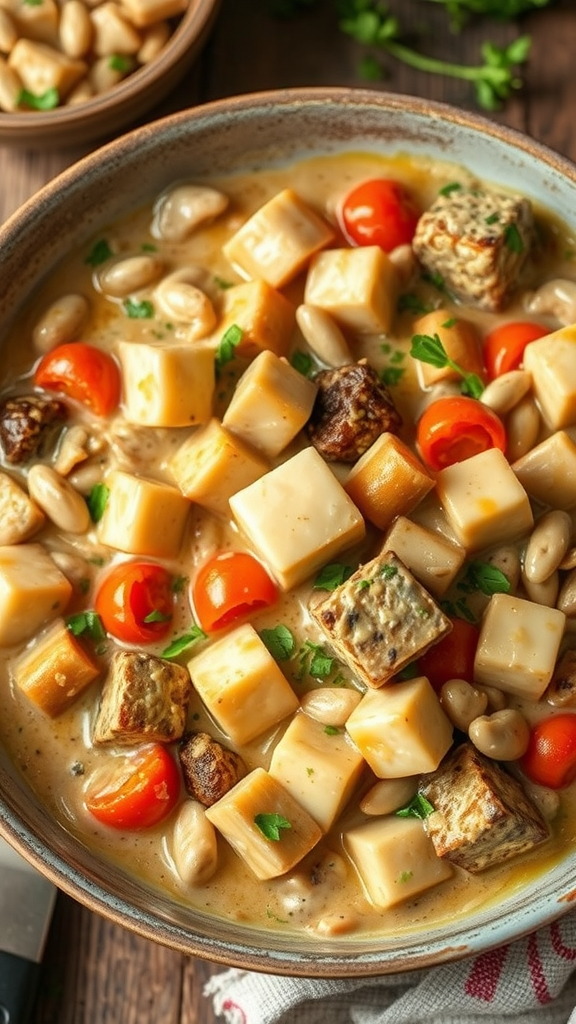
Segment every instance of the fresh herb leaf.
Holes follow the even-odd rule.
[[[453,193],[455,191],[459,191],[462,187],[461,183],[456,182],[451,182],[439,189],[439,194],[446,197]]]
[[[46,111],[54,109],[59,106],[60,98],[59,91],[55,88],[50,88],[41,94],[35,94],[28,90],[23,88],[18,94],[17,101],[17,106],[27,106],[33,109],[41,111]]]
[[[315,589],[330,591],[335,589],[348,580],[354,571],[353,567],[340,563],[329,563],[323,567],[315,579],[313,585]]]
[[[309,378],[313,376],[317,369],[315,362],[310,354],[296,349],[292,354],[290,360],[290,365],[302,375]]]
[[[235,358],[235,352],[243,337],[243,330],[238,324],[232,324],[225,332],[220,341],[217,348],[215,357],[216,375],[219,376],[224,366]]]
[[[182,593],[187,583],[188,583],[189,577],[181,575],[178,575],[173,578],[171,586],[172,591],[174,594],[178,594]]]
[[[181,636],[173,640],[161,653],[161,657],[168,659],[175,658],[194,645],[199,641],[207,638],[207,635],[197,624],[193,623],[189,630]]]
[[[414,358],[438,368],[448,367],[461,376],[463,381],[462,386],[462,393],[478,399],[484,390],[484,384],[478,375],[468,372],[448,356],[439,335],[435,333],[434,335],[414,335],[412,338],[410,354]]]
[[[95,641],[102,641],[107,637],[99,615],[94,611],[88,610],[77,613],[67,618],[66,625],[69,631],[75,636],[86,636]]]
[[[307,639],[299,652],[298,657],[300,665],[300,670],[297,677],[299,680],[306,672],[312,677],[318,679],[327,679],[333,671],[336,660],[333,656],[329,655],[321,645],[314,643]]]
[[[396,811],[396,816],[407,818],[417,818],[424,821],[434,811],[434,807],[423,794],[417,793],[408,804]]]
[[[430,311],[431,307],[423,302],[417,294],[406,293],[399,296],[397,307],[399,313],[406,311],[417,315],[424,314]]]
[[[341,731],[338,727],[329,725],[324,726],[324,733],[330,736],[339,735]]]
[[[259,634],[263,642],[272,656],[276,661],[280,661],[287,660],[292,657],[296,646],[294,637],[289,628],[281,624],[271,629],[262,629]]]
[[[152,303],[148,300],[136,300],[129,298],[123,302],[123,307],[128,317],[132,319],[151,319],[154,315],[154,308]]]
[[[102,238],[95,243],[85,260],[85,263],[91,266],[96,267],[107,261],[113,254],[112,250],[107,240]]]
[[[110,490],[106,484],[102,483],[98,483],[92,487],[86,499],[91,520],[95,523],[99,522],[103,515],[109,498]]]
[[[467,567],[465,575],[457,584],[457,588],[466,593],[471,593],[475,591],[479,591],[488,597],[496,593],[508,593],[511,588],[510,579],[498,568],[491,564],[473,560]]]
[[[281,831],[289,829],[292,827],[290,822],[283,816],[275,812],[271,813],[260,813],[255,815],[254,822],[267,840],[278,842],[281,838]]]
[[[504,238],[507,248],[514,253],[522,253],[525,247],[522,237],[516,224],[512,223],[507,225],[504,232]]]
[[[133,60],[128,56],[121,54],[114,54],[109,57],[108,62],[109,67],[113,70],[115,70],[123,74],[128,72],[133,68],[134,64]]]
[[[171,620],[172,616],[167,614],[161,613],[158,609],[154,609],[147,615],[145,617],[143,621],[146,623],[162,622],[166,622]]]
[[[380,373],[380,379],[386,386],[393,387],[397,385],[405,374],[405,368],[389,366],[383,369]]]

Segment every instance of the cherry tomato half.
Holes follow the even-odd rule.
[[[530,780],[539,785],[555,789],[565,787],[576,778],[576,714],[560,713],[540,721],[532,728],[528,747],[520,762],[520,766]]]
[[[123,757],[114,757],[104,770],[98,771],[90,782],[85,798],[86,808],[97,820],[106,825],[121,829],[138,829],[151,827],[167,816],[176,804],[180,791],[180,776],[175,760],[161,743],[153,743],[141,748],[136,752]]]
[[[174,605],[173,579],[167,569],[157,563],[136,561],[119,563],[104,578],[96,595],[95,608],[107,632],[121,641],[134,644],[155,642],[164,638],[171,628]]]
[[[522,362],[525,348],[528,343],[546,335],[550,331],[540,324],[529,321],[516,321],[503,324],[497,327],[484,338],[484,359],[489,378],[493,379],[505,373],[518,368]]]
[[[34,381],[37,386],[50,390],[61,392],[87,406],[97,415],[104,416],[114,411],[120,401],[121,389],[121,379],[118,365],[111,355],[91,345],[81,342],[73,342],[60,345],[49,352],[40,360],[34,375]]]
[[[209,632],[225,628],[237,619],[256,609],[271,605],[277,599],[278,589],[260,562],[248,553],[235,551],[219,552],[207,561],[198,571],[192,587],[192,599],[198,623],[204,631]]]
[[[454,617],[450,619],[453,629],[423,654],[418,660],[418,666],[419,672],[427,677],[435,690],[439,691],[444,683],[450,679],[463,679],[473,683],[474,660],[479,637],[479,630],[475,625],[463,619]]]
[[[464,396],[447,396],[438,399],[427,406],[417,425],[416,440],[422,459],[431,470],[439,470],[494,447],[504,451],[506,447],[506,435],[504,426],[498,415],[478,400]]]
[[[414,202],[402,185],[395,181],[384,179],[372,179],[364,182],[355,187],[344,199],[340,213],[344,233],[352,244],[358,246],[378,245],[387,253],[397,247],[412,241],[420,214]]]

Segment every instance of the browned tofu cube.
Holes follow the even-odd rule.
[[[93,737],[95,744],[116,743],[130,745],[151,741],[170,742],[180,739],[183,735],[191,683],[188,671],[181,666],[142,652],[122,650],[114,653],[104,685]]]
[[[470,743],[463,743],[453,752],[434,773],[424,779],[420,788],[435,810],[426,820],[427,829],[438,855],[474,874],[501,863],[528,851],[548,838],[548,828],[539,811],[529,799],[518,781],[507,773],[495,762],[484,757]]]

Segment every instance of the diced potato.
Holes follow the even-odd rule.
[[[59,5],[53,0],[44,0],[40,3],[31,3],[26,0],[2,0],[1,7],[8,11],[18,31],[18,35],[27,39],[50,44],[54,46],[58,45],[59,31]]]
[[[493,448],[441,470],[437,476],[437,492],[449,522],[459,542],[470,552],[498,544],[529,532],[533,526],[533,516],[528,496],[500,449]]]
[[[269,350],[279,356],[286,356],[289,350],[295,325],[295,307],[287,298],[264,280],[255,280],[242,283],[229,288],[224,293],[222,307],[222,318],[217,330],[211,337],[212,342],[219,342],[229,328],[233,326],[239,327],[242,333],[241,339],[235,349],[236,354],[243,358],[251,359],[257,356],[260,352]]]
[[[463,564],[466,556],[465,550],[461,545],[454,543],[437,533],[403,516],[399,516],[387,532],[382,550],[393,550],[419,582],[437,597],[442,597],[455,579]]]
[[[146,27],[162,20],[172,18],[184,12],[187,6],[187,0],[121,0],[121,7],[125,9],[130,20],[138,27]]]
[[[305,425],[311,413],[317,391],[316,385],[271,351],[263,351],[250,365],[239,380],[230,403],[223,418],[224,426],[270,457],[278,455],[293,439]]]
[[[106,479],[109,494],[103,515],[98,525],[99,540],[110,547],[129,553],[162,558],[172,558],[178,555],[183,540],[190,503],[176,488],[119,471],[113,471]]]
[[[288,681],[251,624],[247,623],[236,628],[195,656],[187,664],[194,687],[221,729],[237,744],[246,743],[275,726],[298,708],[298,700]]]
[[[207,425],[192,433],[175,452],[169,462],[169,468],[179,488],[185,496],[216,514],[230,517],[229,497],[258,479],[269,470],[269,465],[265,458],[220,424],[220,420],[212,419]]]
[[[20,37],[8,57],[8,66],[19,75],[25,89],[39,97],[51,89],[56,89],[63,100],[86,73],[88,69],[84,61],[71,58],[45,43],[35,41]]]
[[[365,761],[345,732],[325,726],[303,713],[298,713],[293,719],[273,751],[269,771],[311,815],[324,832],[328,831],[349,800],[362,772]]]
[[[91,19],[94,31],[93,46],[94,53],[99,57],[108,57],[115,54],[132,55],[136,54],[140,48],[142,41],[141,37],[129,19],[124,15],[120,6],[112,0],[107,0],[107,2],[101,3],[90,12]]]
[[[256,768],[215,804],[206,810],[206,816],[214,825],[260,880],[278,877],[292,868],[316,845],[322,834],[318,825],[285,789],[269,774],[262,768]],[[276,815],[288,825],[279,829],[277,840],[268,838],[255,822],[259,815],[268,816]]]
[[[40,627],[63,613],[72,595],[72,586],[42,545],[33,543],[0,547],[0,646],[9,646],[17,644],[32,637]]]
[[[14,682],[31,702],[50,717],[55,717],[68,708],[73,702],[100,674],[100,667],[88,654],[67,627],[63,619],[58,619],[41,638],[16,661],[13,667]]]
[[[552,677],[564,631],[566,618],[563,612],[517,597],[502,593],[492,595],[483,619],[474,664],[474,680],[477,684],[492,686],[509,693],[536,701],[540,699]]]
[[[438,698],[428,679],[422,676],[366,692],[357,708],[351,714],[346,724],[346,730],[378,778],[399,778],[434,771],[452,744],[453,730],[452,725],[442,708]]]
[[[247,279],[262,279],[274,287],[281,288],[300,273],[313,255],[333,241],[334,232],[330,225],[326,222],[291,189],[287,188],[281,191],[259,209],[249,219],[223,246],[223,252],[235,268]]]
[[[287,590],[301,582],[341,551],[362,539],[365,532],[365,524],[361,514],[322,458],[313,447],[308,447],[262,477],[253,484],[231,497],[230,506],[236,522],[283,589]]]
[[[395,267],[385,252],[378,246],[364,246],[355,248],[332,249],[319,253],[311,262],[306,281],[304,303],[319,307],[328,313],[342,326],[360,334],[376,334],[389,332],[395,312],[399,289],[399,281]]]
[[[576,444],[566,431],[557,431],[537,445],[526,454],[512,464],[512,468],[517,478],[531,498],[557,509],[570,509],[576,506]]]
[[[525,369],[531,373],[534,392],[540,406],[544,420],[553,431],[576,423],[576,325],[562,327],[556,331],[527,345],[524,351],[523,361]]]
[[[398,515],[408,515],[434,486],[434,479],[406,444],[394,434],[385,431],[354,465],[344,483],[345,490],[365,517],[380,529],[385,530]]]
[[[456,316],[445,308],[439,308],[426,314],[414,322],[411,333],[415,335],[438,336],[449,359],[468,373],[475,374],[482,379],[484,375],[483,357],[479,338],[472,323]],[[438,368],[417,359],[417,371],[422,387],[429,387],[443,380],[460,380],[462,375],[449,364]]]
[[[122,368],[124,391],[125,417],[131,423],[147,426],[170,427],[182,427],[206,423],[212,415],[212,403],[215,384],[214,351],[210,346],[202,343],[157,346],[132,342],[124,342],[119,344],[119,356]]]
[[[8,473],[0,472],[0,545],[8,545],[27,541],[44,525],[45,517],[40,508]]]
[[[438,857],[421,821],[390,816],[373,820],[347,831],[344,835],[344,845],[360,877],[370,901],[377,907],[386,909],[413,897],[450,877],[453,871],[450,865]]]

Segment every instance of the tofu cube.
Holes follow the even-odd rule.
[[[308,447],[263,476],[257,481],[230,498],[230,506],[237,524],[284,590],[288,590],[302,582],[342,550],[361,540],[366,532],[362,516],[315,448]]]
[[[363,565],[323,600],[311,607],[312,614],[327,636],[331,645],[364,685],[376,688],[382,686],[418,655],[423,653],[451,630],[451,623],[424,588],[418,583],[393,551],[384,551],[374,559]]]
[[[29,639],[46,623],[62,615],[72,595],[72,586],[40,543],[0,546],[0,647],[12,646]]]
[[[319,307],[332,316],[339,325],[361,335],[387,333],[390,329],[395,313],[399,290],[399,283],[396,269],[386,253],[378,246],[363,246],[354,248],[331,249],[316,255],[310,264],[305,287],[304,303]]]
[[[532,499],[555,508],[567,510],[576,506],[576,444],[566,431],[561,430],[554,433],[538,444],[527,453],[512,464],[512,469],[520,483]]]
[[[576,325],[563,327],[552,333],[527,345],[523,355],[524,368],[531,373],[533,389],[544,419],[550,429],[557,430],[576,423]]]
[[[185,496],[215,514],[230,518],[229,497],[257,480],[269,470],[269,464],[264,457],[222,426],[216,418],[193,432],[176,451],[169,461],[168,467],[178,486]]]
[[[45,522],[45,515],[37,504],[32,500],[24,489],[8,473],[0,472],[0,546],[18,543],[28,540],[41,529]]]
[[[119,8],[127,13],[128,20],[139,28],[146,28],[158,22],[176,17],[184,12],[188,5],[186,0],[121,0]]]
[[[469,552],[496,545],[529,532],[533,526],[533,516],[528,496],[500,449],[493,448],[442,469],[437,476],[437,492],[449,522],[458,541]]]
[[[452,867],[437,856],[433,844],[427,835],[420,820],[387,816],[364,823],[345,832],[343,838],[344,847],[359,876],[370,902],[378,908],[387,909],[412,898],[452,876]]]
[[[365,517],[383,531],[400,515],[408,515],[434,487],[434,479],[407,445],[392,432],[384,432],[376,440],[354,465],[344,483],[345,490]]]
[[[233,286],[223,293],[222,318],[217,330],[212,336],[212,341],[219,342],[229,328],[233,326],[239,327],[242,333],[241,339],[235,348],[235,354],[242,358],[253,359],[262,351],[270,351],[279,356],[286,356],[289,351],[295,326],[295,307],[287,298],[264,280],[258,279]]]
[[[262,880],[278,877],[291,869],[317,844],[322,834],[318,825],[277,780],[259,766],[239,782],[221,799],[206,810],[206,816],[224,837],[257,877]],[[276,816],[286,825],[278,828],[277,839],[267,837],[257,823],[260,816],[264,819],[262,826],[266,825],[265,819]]]
[[[61,100],[65,99],[74,87],[87,72],[87,64],[83,61],[69,57],[45,43],[20,37],[15,44],[8,58],[8,65],[20,78],[25,89],[39,97],[51,89],[56,89]]]
[[[92,740],[97,744],[116,743],[126,745],[136,745],[152,741],[169,743],[180,739],[184,733],[188,701],[191,689],[191,681],[188,671],[183,667],[142,651],[120,650],[113,654],[103,688]]]
[[[74,701],[100,674],[100,667],[68,629],[64,620],[60,618],[53,623],[45,634],[15,662],[12,669],[15,684],[33,704],[50,717],[56,717],[68,708]]]
[[[240,378],[222,422],[225,427],[270,458],[275,457],[292,441],[309,419],[317,391],[316,385],[271,351],[263,351],[253,361]]]
[[[240,745],[249,742],[275,726],[299,707],[299,701],[289,683],[252,625],[246,623],[236,628],[193,657],[187,665],[195,689],[220,728],[235,743]]]
[[[290,188],[285,188],[256,211],[245,223],[223,246],[223,253],[242,276],[248,279],[262,279],[275,288],[281,288],[301,272],[314,254],[331,243],[334,238],[333,228]]]
[[[462,567],[466,557],[465,549],[460,545],[418,523],[412,521],[404,516],[399,516],[387,532],[382,549],[393,551],[421,584],[437,598],[443,597]]]
[[[269,771],[312,817],[324,832],[328,831],[351,797],[365,765],[365,760],[344,731],[331,729],[302,712],[295,715],[272,753]]]
[[[452,745],[453,727],[441,706],[439,699],[427,678],[422,676],[375,690],[367,691],[346,722],[346,730],[378,778],[401,778],[434,771]]]
[[[474,664],[474,680],[477,684],[493,686],[505,692],[530,700],[539,701],[552,677],[565,627],[566,617],[562,611],[508,594],[499,593],[492,595],[483,619]]]
[[[207,344],[201,343],[159,346],[133,342],[120,342],[118,353],[121,365],[124,389],[124,416],[130,423],[144,426],[167,427],[181,427],[202,424],[208,421],[212,414],[212,404],[215,385],[215,358],[213,348]]]
[[[181,547],[191,503],[175,487],[129,474],[119,470],[111,472],[105,481],[109,491],[105,509],[98,526],[98,538],[101,543],[126,553],[169,558],[177,557]]]

